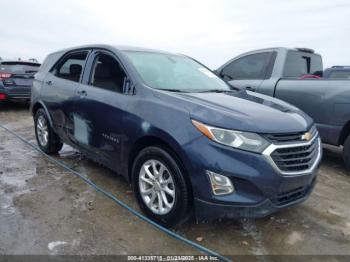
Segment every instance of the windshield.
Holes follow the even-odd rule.
[[[232,89],[227,84],[206,68],[194,60],[184,56],[149,52],[130,51],[123,52],[127,55],[145,83],[150,87],[157,89],[163,89],[184,92],[198,92],[216,90],[228,91]]]

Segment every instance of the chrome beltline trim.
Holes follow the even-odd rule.
[[[267,147],[262,153],[273,168],[282,175],[288,176],[297,175],[305,175],[310,173],[313,172],[319,163],[321,159],[321,140],[319,137],[319,135],[315,135],[311,141],[305,142],[289,144],[272,144]],[[282,171],[276,164],[272,158],[271,155],[276,149],[285,148],[297,147],[302,146],[306,146],[311,145],[316,138],[318,143],[317,147],[318,153],[317,151],[317,156],[314,162],[310,168],[306,170],[300,171]]]

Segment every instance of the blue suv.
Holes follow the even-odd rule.
[[[251,217],[262,217],[288,206],[302,202],[307,198],[315,185],[317,169],[321,159],[320,138],[311,118],[295,107],[279,100],[263,95],[236,89],[219,78],[205,66],[187,56],[152,50],[132,47],[116,47],[104,45],[92,45],[63,50],[48,55],[35,77],[32,89],[31,108],[35,123],[35,133],[39,147],[48,154],[56,154],[65,142],[78,149],[85,155],[124,176],[132,186],[141,209],[147,216],[168,227],[182,222],[194,214],[199,219]]]

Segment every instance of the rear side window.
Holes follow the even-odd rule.
[[[113,91],[118,93],[122,93],[126,78],[126,75],[124,71],[121,67],[117,60],[113,57],[107,54],[98,54],[95,60],[93,67],[90,83],[90,85],[101,88],[106,90]]]
[[[285,63],[283,74],[284,77],[289,77],[296,78],[300,77],[304,75],[320,75],[323,69],[322,60],[320,56],[316,54],[311,54],[302,52],[294,51],[288,51]]]
[[[272,52],[264,52],[260,53],[254,54],[242,57],[234,61],[228,65],[222,70],[221,75],[228,80],[253,79],[264,79],[268,71],[269,63],[271,58]]]
[[[41,64],[28,62],[14,61],[5,61],[0,63],[0,71],[5,72],[23,72],[28,73],[33,72],[37,72]]]
[[[86,51],[82,51],[84,52],[76,52],[68,55],[64,57],[62,61],[61,61],[56,65],[52,71],[53,74],[58,77],[61,78],[76,82],[79,82],[84,67],[88,52]]]

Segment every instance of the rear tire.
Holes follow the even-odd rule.
[[[132,179],[134,191],[139,205],[146,216],[164,226],[170,227],[184,222],[189,218],[191,198],[190,190],[183,173],[180,167],[172,155],[160,147],[152,146],[142,150],[134,160],[132,171]]]
[[[343,158],[346,168],[346,169],[350,171],[350,136],[349,134],[345,141],[343,147]]]
[[[53,131],[48,118],[44,109],[41,108],[37,110],[37,111],[34,118],[35,128],[35,133],[37,142],[41,150],[47,154],[55,154],[62,149],[63,145],[58,136]]]

